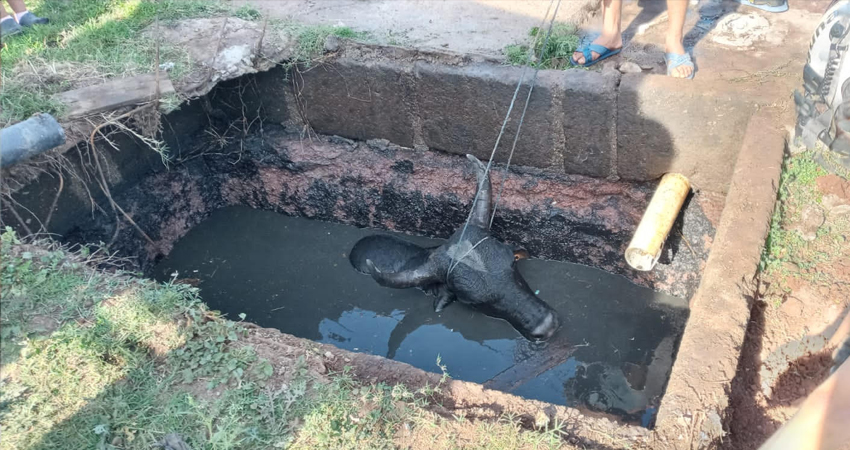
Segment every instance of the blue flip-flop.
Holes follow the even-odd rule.
[[[688,53],[683,54],[667,53],[665,56],[667,67],[667,75],[672,77],[672,70],[682,66],[688,66],[693,69],[691,73],[686,79],[693,79],[696,71],[695,66],[691,57]]]
[[[583,67],[590,67],[598,62],[620,53],[622,49],[610,49],[601,45],[592,43],[581,50],[585,60],[585,64],[580,64],[571,57],[570,61],[573,65]],[[599,56],[596,60],[592,59],[592,52],[598,52]]]

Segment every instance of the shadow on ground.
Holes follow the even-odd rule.
[[[768,381],[762,379],[763,367],[765,363],[762,359],[766,326],[766,309],[773,307],[761,299],[758,293],[753,298],[754,302],[737,372],[731,387],[730,404],[727,410],[725,428],[730,435],[721,444],[721,448],[733,450],[755,449],[769,438],[784,422],[779,414],[770,412],[777,408],[796,408],[825,380],[829,377],[829,372],[834,363],[832,356],[833,349],[828,347],[812,352],[808,352],[800,358],[787,361],[787,368],[777,377],[772,386],[767,385]],[[830,338],[848,312],[846,309],[826,330],[826,341]],[[796,345],[797,341],[784,344],[784,347]],[[770,354],[780,353],[779,348]]]

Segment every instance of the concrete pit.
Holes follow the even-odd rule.
[[[784,141],[782,132],[766,124],[754,108],[718,84],[704,85],[653,76],[571,70],[541,72],[510,170],[503,169],[519,113],[509,123],[491,175],[495,191],[505,185],[493,228],[496,238],[525,247],[533,258],[580,264],[624,277],[629,283],[681,302],[681,326],[668,344],[672,368],[661,372],[667,393],[648,402],[658,418],[653,421],[516,397],[464,381],[452,381],[443,402],[448,411],[461,409],[482,418],[513,412],[531,426],[540,414],[577,423],[571,439],[593,444],[598,429],[630,441],[657,442],[678,449],[675,436],[695,431],[706,443],[720,438],[728,398],[723,386],[733,378],[750,309],[741,289],[754,273],[773,204]],[[4,213],[4,223],[25,232],[47,221],[46,229],[69,243],[106,243],[140,270],[152,276],[183,237],[224,208],[247,207],[327,223],[445,239],[465,221],[474,193],[474,178],[461,155],[470,153],[487,160],[522,69],[501,66],[484,57],[345,43],[324,63],[313,67],[279,68],[222,83],[208,94],[163,117],[164,137],[174,157],[169,167],[139,141],[122,133],[109,136],[114,148],[98,140],[96,150],[84,141],[63,156],[77,174],[92,174],[101,163],[114,201],[132,218],[134,225],[113,210],[92,177],[82,176],[60,180],[47,173],[28,177],[21,167],[9,172],[21,220]],[[672,170],[688,176],[695,188],[672,231],[659,264],[652,272],[636,272],[626,265],[622,255],[660,176]],[[370,381],[404,382],[414,386],[434,381],[439,375],[380,357],[349,352],[327,345],[328,351],[349,359],[355,375]],[[308,342],[270,330],[263,331],[298,346]],[[696,403],[709,412],[697,422],[690,414]],[[697,378],[704,381],[698,393],[689,388]],[[523,357],[534,358],[534,348]]]

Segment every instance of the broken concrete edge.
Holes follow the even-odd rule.
[[[658,413],[655,434],[663,448],[703,448],[723,438],[732,379],[736,372],[754,297],[752,283],[755,278],[777,198],[777,190],[787,138],[785,130],[778,127],[766,112],[760,112],[753,116],[748,124],[712,249],[707,262],[700,286],[691,300],[691,311]]]
[[[330,36],[328,40],[335,39],[339,43],[338,47],[332,45],[332,57],[362,60],[409,61],[409,62],[418,61],[434,64],[457,66],[463,66],[473,64],[505,65],[504,59],[475,53],[459,53],[444,49],[416,48],[382,44],[365,43],[350,39]],[[327,43],[324,50],[329,51]]]
[[[412,392],[420,392],[429,401],[424,409],[447,418],[453,418],[460,414],[471,420],[497,421],[510,417],[527,430],[542,430],[560,428],[560,436],[567,442],[593,448],[618,442],[629,444],[630,448],[645,448],[652,435],[649,429],[635,425],[626,425],[600,415],[598,417],[574,408],[524,398],[498,391],[484,388],[481,384],[453,379],[434,372],[428,372],[405,363],[370,354],[353,352],[341,349],[331,344],[320,343],[284,333],[276,329],[264,328],[251,323],[243,323],[249,333],[248,339],[283,343],[303,350],[307,365],[330,375],[346,374],[363,383],[396,385],[401,383]],[[275,371],[285,371],[291,369],[284,367],[274,367]]]
[[[234,17],[219,17],[182,20],[170,25],[153,25],[143,31],[143,35],[156,34],[157,40],[170,32],[179,32],[181,41],[196,41],[190,33],[181,33],[180,26],[198,28],[201,23],[213,24],[214,37],[218,47],[213,53],[202,43],[186,50],[193,64],[182,77],[171,80],[167,69],[160,69],[158,73],[149,73],[126,77],[117,77],[100,84],[58,93],[52,96],[56,101],[66,105],[67,109],[58,119],[62,128],[69,130],[66,143],[50,151],[61,154],[90,138],[91,133],[99,126],[109,123],[109,119],[94,117],[100,114],[120,115],[146,103],[150,103],[165,96],[176,94],[179,100],[178,108],[209,93],[221,82],[268,70],[292,59],[294,43],[293,37],[286,33],[273,33],[257,22],[253,22]],[[234,48],[240,50],[238,61],[231,61],[220,55],[231,56]],[[227,35],[227,45],[222,45],[219,31]]]

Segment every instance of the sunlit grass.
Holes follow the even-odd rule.
[[[50,19],[50,23],[29,28],[23,33],[4,40],[5,44],[0,54],[2,58],[2,91],[0,95],[0,119],[4,122],[21,120],[37,112],[46,112],[62,116],[61,106],[51,99],[52,94],[78,86],[98,83],[106,79],[154,71],[157,44],[153,36],[144,34],[143,30],[157,19],[165,24],[176,19],[222,15],[231,10],[226,4],[218,0],[39,0],[27,4],[36,14]],[[165,43],[160,43],[160,59],[175,62],[174,73],[179,73],[187,62],[180,50]]]

